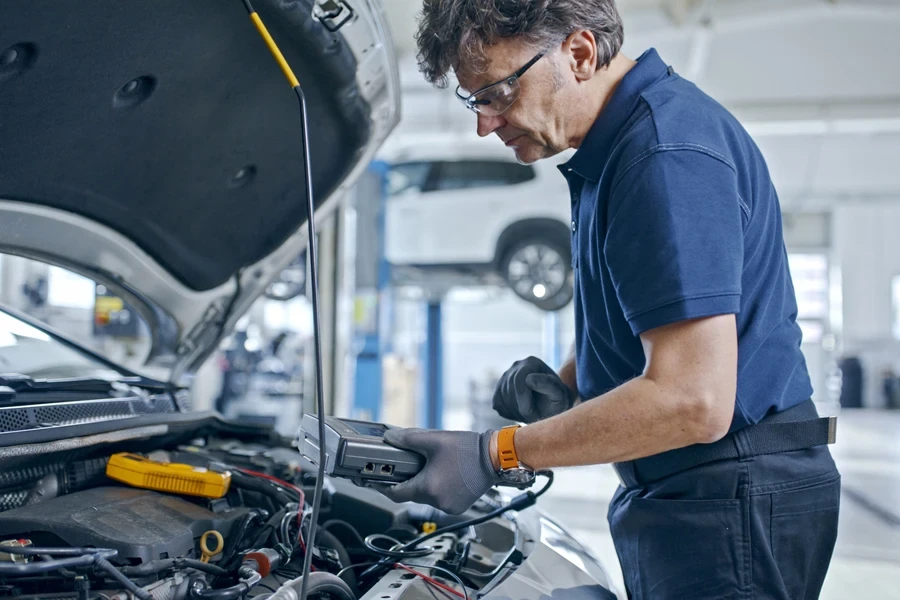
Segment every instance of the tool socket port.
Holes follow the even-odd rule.
[[[375,465],[372,463],[367,463],[364,468],[363,472],[368,473],[374,473],[375,471]]]
[[[382,465],[381,468],[381,473],[385,475],[392,475],[394,470],[394,466],[392,465]]]

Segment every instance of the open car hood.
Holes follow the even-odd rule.
[[[239,0],[120,2],[85,0],[73,3],[7,0],[0,23],[0,250],[56,263],[105,284],[134,307],[150,327],[153,339],[148,364],[171,369],[172,380],[200,365],[245,310],[307,245],[305,187],[298,102]],[[298,77],[307,100],[316,214],[328,211],[346,188],[353,184],[399,119],[399,79],[386,18],[376,0],[356,0],[351,6],[322,0],[254,0],[253,4]],[[341,8],[341,14],[323,23],[319,4]]]

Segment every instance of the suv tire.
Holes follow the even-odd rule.
[[[530,235],[511,243],[503,253],[498,266],[499,274],[516,295],[545,311],[557,311],[567,306],[574,296],[574,279],[571,263],[571,249],[568,244],[548,236],[538,235]]]

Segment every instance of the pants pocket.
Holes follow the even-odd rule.
[[[745,547],[744,503],[741,499],[711,500],[682,500],[652,499],[632,497],[619,504],[610,516],[610,525],[630,596],[636,600],[690,598],[696,600],[740,597],[747,586],[749,549]]]
[[[831,560],[837,536],[840,495],[840,476],[836,475],[833,479],[811,487],[775,493],[771,497],[771,523],[770,542],[773,555],[789,597],[795,600],[814,599],[818,598]]]

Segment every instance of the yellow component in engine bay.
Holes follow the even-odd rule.
[[[229,472],[220,473],[186,464],[157,462],[140,455],[129,453],[118,453],[111,456],[106,467],[106,475],[110,478],[134,487],[157,491],[210,498],[221,498],[227,493],[230,486],[231,476]]]

